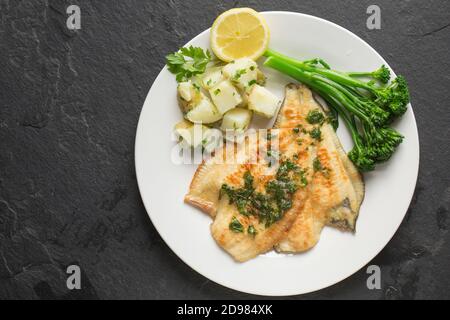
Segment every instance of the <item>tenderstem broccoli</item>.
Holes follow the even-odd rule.
[[[389,126],[392,121],[405,113],[409,102],[409,90],[405,79],[400,76],[395,79],[389,84],[390,72],[388,68],[384,66],[373,72],[361,73],[354,72],[346,73],[332,70],[326,62],[320,59],[301,61],[288,57],[274,51],[268,50],[265,55],[267,59],[265,65],[281,72],[305,84],[318,93],[326,100],[332,110],[341,116],[351,133],[355,148],[349,152],[349,157],[361,171],[374,171],[376,164],[389,160],[403,140],[403,136]],[[363,81],[360,77],[371,78],[368,82]]]

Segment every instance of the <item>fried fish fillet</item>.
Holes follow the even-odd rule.
[[[344,150],[334,130],[330,124],[324,123],[321,128],[322,134],[322,139],[318,147],[322,156],[322,161],[329,162],[326,167],[335,173],[330,178],[330,184],[336,184],[341,189],[333,190],[342,194],[338,197],[343,201],[338,205],[333,205],[327,223],[345,230],[354,231],[360,206],[364,197],[364,184],[361,176],[359,172],[350,160]],[[286,98],[276,121],[274,128],[292,128],[300,125],[310,131],[313,127],[306,119],[310,111],[320,110],[324,113],[323,107],[315,100],[311,91],[305,85],[288,84],[286,91]],[[340,201],[335,198],[334,201]],[[344,197],[347,193],[348,197]]]
[[[215,219],[211,226],[211,230],[213,237],[220,246],[233,257],[236,261],[243,262],[253,258],[263,253],[273,250],[274,246],[287,236],[290,228],[296,219],[299,212],[301,212],[306,202],[307,194],[306,188],[303,187],[298,189],[293,195],[292,202],[292,207],[286,211],[280,220],[269,226],[262,222],[255,216],[245,216],[240,214],[235,204],[231,204],[227,196],[219,197]],[[263,192],[267,182],[274,179],[277,167],[269,168],[266,160],[262,158],[267,150],[260,150],[257,163],[255,164],[242,164],[221,182],[235,188],[242,187],[245,172],[250,172],[254,179],[254,186],[256,191]],[[295,154],[295,162],[300,168],[305,168],[311,164],[312,153],[307,151],[306,146],[301,146],[295,142],[296,137],[292,133],[292,129],[280,129],[277,133],[279,136],[280,145],[279,147],[280,153],[289,158]],[[243,228],[244,232],[237,233],[230,229],[230,222],[234,219],[238,219]],[[256,231],[256,236],[252,236],[246,231],[251,225]],[[311,181],[313,172],[305,173],[305,181]],[[239,148],[238,153],[242,152],[243,148]],[[216,170],[221,170],[216,167]]]
[[[276,247],[277,251],[286,252],[301,252],[312,248],[318,242],[322,228],[328,224],[342,229],[354,231],[357,217],[364,193],[364,186],[360,175],[345,153],[332,127],[327,122],[321,126],[322,138],[320,142],[314,141],[309,133],[313,126],[306,121],[308,113],[313,110],[322,110],[321,106],[316,102],[310,90],[302,85],[289,84],[286,88],[286,97],[275,125],[280,130],[280,152],[285,158],[295,154],[300,155],[298,164],[304,168],[311,168],[307,174],[308,187],[297,192],[294,196],[293,206],[283,217],[281,221],[267,229],[257,224],[254,217],[242,217],[237,210],[235,205],[231,205],[226,199],[220,197],[221,186],[225,183],[236,185],[242,184],[242,174],[247,162],[248,150],[256,145],[247,141],[231,151],[219,150],[214,157],[204,162],[198,169],[193,179],[188,193],[185,198],[185,202],[195,206],[215,218],[211,227],[212,233],[218,244],[228,252],[238,261],[245,261]],[[230,220],[237,216],[244,228],[250,225],[258,225],[258,236],[253,239],[244,234],[233,233],[229,228]],[[265,163],[250,167],[261,187],[267,176],[261,172],[267,169]],[[239,163],[222,161],[236,154],[245,161]],[[317,172],[313,171],[314,161],[319,161],[323,169]],[[302,126],[302,131],[294,138],[291,130]]]
[[[227,148],[227,143],[223,147],[216,151],[214,156],[203,162],[198,168],[191,182],[188,193],[185,197],[184,201],[189,204],[198,208],[209,215],[213,218],[216,216],[219,200],[219,194],[226,177],[240,168],[239,164],[235,162],[226,160],[236,155],[236,148]]]
[[[321,140],[315,148],[317,153],[316,161],[323,168],[314,173],[311,185],[309,186],[307,203],[297,218],[286,237],[275,247],[278,252],[302,252],[310,249],[316,245],[319,240],[321,231],[326,224],[345,230],[354,231],[358,214],[363,197],[364,189],[361,176],[345,154],[335,132],[329,123],[324,123],[321,127]],[[316,102],[311,91],[304,86],[290,84],[286,89],[286,99],[274,127],[291,127],[300,126],[307,131],[312,130],[314,126],[307,121],[308,114],[312,111],[323,111],[322,107]]]

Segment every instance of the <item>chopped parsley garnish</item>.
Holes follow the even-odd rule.
[[[320,128],[317,127],[310,131],[310,135],[312,138],[317,140],[320,141],[322,140],[322,133],[320,129]]]
[[[230,204],[235,204],[240,214],[247,216],[254,216],[258,218],[259,222],[264,224],[268,227],[280,220],[284,215],[286,211],[292,208],[292,196],[299,188],[307,185],[307,180],[305,176],[305,172],[296,164],[288,160],[281,163],[274,178],[266,183],[264,192],[257,192],[254,186],[254,179],[249,170],[243,176],[244,186],[239,188],[234,188],[224,184],[221,189],[221,196],[223,193],[228,196]],[[237,225],[233,219],[230,225]]]
[[[212,79],[209,79],[206,84],[209,86],[212,84]]]
[[[255,66],[251,66],[250,69],[252,71],[256,70],[255,69]]]
[[[313,162],[313,168],[315,172],[322,171],[324,168],[319,158],[315,158]]]
[[[214,95],[218,95],[222,92],[221,91],[219,88],[214,91]]]
[[[240,222],[236,217],[233,217],[231,223],[229,225],[229,229],[235,233],[242,233],[244,232],[244,228],[242,224]]]
[[[324,167],[319,158],[316,157],[313,162],[313,166],[314,172],[320,172],[326,177],[330,176],[329,175],[329,169]]]
[[[200,91],[201,90],[200,86],[195,83],[193,83],[193,87],[198,91]]]
[[[313,166],[314,172],[321,171],[323,170],[322,161],[321,163],[319,158],[315,158],[313,162]]]
[[[247,73],[247,70],[245,69],[239,69],[239,71],[238,69],[232,78],[232,81],[238,81],[241,77],[243,75]]]
[[[330,111],[328,111],[327,114],[327,120],[326,118],[327,123],[331,125],[334,129],[336,131],[338,129],[339,125],[339,121],[337,116]]]
[[[255,237],[257,235],[257,231],[253,225],[250,225],[247,230],[247,233],[252,236]]]
[[[297,127],[293,129],[293,131],[296,135],[297,134],[300,132],[300,128],[298,127]]]
[[[267,153],[267,159],[269,168],[276,164],[276,163],[280,156],[279,152],[274,150],[268,150]],[[269,147],[271,147],[270,145]]]
[[[325,116],[323,114],[319,109],[314,109],[316,110],[311,110],[308,114],[306,119],[308,122],[309,123],[313,125],[318,124],[323,124],[325,120]]]
[[[249,80],[248,86],[250,87],[258,82],[255,80],[251,80],[250,82]]]

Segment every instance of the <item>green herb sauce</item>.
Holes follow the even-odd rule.
[[[247,217],[254,216],[258,218],[259,222],[265,224],[266,228],[279,221],[292,206],[292,196],[299,188],[307,186],[307,180],[305,176],[305,171],[301,169],[298,165],[288,160],[281,162],[276,174],[275,178],[266,183],[265,188],[265,192],[257,192],[254,187],[254,178],[248,170],[243,176],[244,186],[240,188],[234,188],[223,183],[221,190],[221,194],[227,194],[230,204],[235,204],[240,214]],[[235,229],[236,222],[232,221],[230,225],[233,224],[233,229]]]
[[[247,230],[247,233],[252,236],[255,237],[257,235],[257,231],[253,225],[250,225]]]
[[[306,119],[308,122],[309,123],[313,125],[316,124],[323,124],[325,120],[325,116],[323,114],[319,109],[314,109],[316,110],[311,110],[308,114]]]
[[[312,129],[309,134],[310,134],[310,136],[314,139],[318,141],[321,141],[322,139],[322,133],[320,128],[316,127],[317,128]]]
[[[244,232],[244,228],[242,224],[240,222],[236,217],[233,217],[231,223],[229,225],[229,229],[234,232],[237,233],[242,233]]]

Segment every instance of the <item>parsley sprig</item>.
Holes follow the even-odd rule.
[[[190,46],[181,48],[178,52],[173,53],[166,56],[167,65],[170,72],[176,75],[177,82],[182,82],[186,81],[196,75],[204,73],[208,64],[211,60],[211,53],[207,50],[203,50],[202,48]]]

